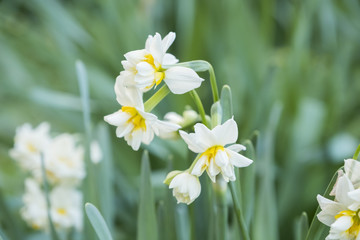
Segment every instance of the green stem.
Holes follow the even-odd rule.
[[[210,80],[212,90],[213,98],[214,103],[218,101],[219,99],[219,95],[217,85],[215,74],[214,70],[211,64],[209,63],[208,62],[209,66],[209,70]]]
[[[356,150],[354,156],[353,154],[353,159],[356,160],[358,159],[360,152],[360,145],[359,145]]]
[[[151,112],[154,108],[156,106],[167,96],[170,91],[167,85],[163,85],[156,93],[145,102],[144,107],[145,111],[147,112]]]
[[[230,189],[234,206],[236,215],[241,233],[243,239],[246,240],[250,240],[249,234],[247,228],[244,218],[242,214],[241,206],[240,205],[240,201],[238,200],[234,190],[233,184],[230,183]]]
[[[215,221],[216,239],[218,240],[222,240],[227,239],[227,234],[228,230],[227,228],[228,210],[227,206],[226,201],[227,183],[224,180],[220,175],[217,175],[216,183],[212,183],[215,194],[215,201],[216,205],[214,206],[216,211],[215,217]]]
[[[192,90],[190,93],[194,101],[197,106],[198,110],[202,120],[203,124],[209,128],[209,125],[206,118],[205,111],[203,105],[199,96],[195,90]]]

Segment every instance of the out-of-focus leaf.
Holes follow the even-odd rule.
[[[151,172],[149,160],[149,156],[147,151],[144,151],[142,158],[141,170],[140,191],[140,197],[138,217],[137,226],[137,240],[158,240],[158,232],[156,215],[155,211],[155,207],[153,191],[151,182],[151,178],[150,176]]]
[[[86,203],[85,206],[85,210],[88,217],[96,233],[100,240],[112,240],[112,237],[110,232],[108,228],[104,219],[99,211],[94,205],[90,203]]]
[[[299,218],[295,223],[295,240],[305,240],[309,227],[308,217],[306,213],[304,211]]]

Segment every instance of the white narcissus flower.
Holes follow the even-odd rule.
[[[22,199],[25,206],[21,209],[20,213],[22,217],[32,228],[37,229],[44,229],[47,227],[48,223],[47,208],[45,196],[38,183],[34,180],[29,178],[25,180],[25,192]]]
[[[134,87],[126,87],[121,83],[115,85],[115,89],[117,100],[122,107],[120,110],[104,117],[105,121],[112,125],[117,126],[116,133],[117,137],[122,138],[122,136],[135,151],[139,149],[142,141],[145,144],[150,144],[154,137],[154,134],[159,135],[163,133],[172,132],[177,130],[181,127],[170,122],[161,121],[153,114],[145,112],[141,94]],[[122,81],[122,79],[118,79],[115,81]]]
[[[178,203],[185,203],[189,205],[190,204],[200,195],[201,189],[200,181],[199,181],[198,177],[191,174],[187,171],[182,172],[180,171],[174,171],[169,173],[170,176],[173,172],[175,176],[172,176],[172,179],[169,185],[169,189],[173,189],[173,195],[177,200]]]
[[[360,240],[360,207],[360,202],[359,192],[355,190],[353,185],[348,177],[345,175],[338,179],[335,191],[335,201],[330,200],[325,198],[320,195],[316,196],[322,211],[317,215],[319,221],[330,227],[330,231],[328,237],[327,235],[326,240]]]
[[[191,174],[199,176],[206,170],[211,180],[215,183],[215,178],[220,172],[226,182],[235,180],[234,167],[245,167],[254,162],[250,159],[238,154],[239,151],[246,150],[246,147],[240,144],[233,144],[237,141],[238,135],[238,130],[236,122],[232,119],[228,119],[224,124],[217,126],[211,130],[207,128],[204,124],[198,123],[194,126],[195,132],[189,134],[183,131],[180,131],[180,135],[188,145],[189,149],[194,152],[201,154],[194,167]],[[230,144],[232,145],[226,147],[224,146]]]
[[[175,94],[182,94],[199,87],[203,79],[199,77],[195,71],[189,68],[178,66],[168,67],[168,65],[176,64],[179,61],[173,55],[166,52],[173,42],[175,38],[175,32],[170,32],[163,40],[158,32],[153,36],[150,35],[146,41],[145,49],[132,51],[125,54],[126,60],[122,61],[122,64],[125,70],[117,77],[123,79],[122,83],[128,86],[134,86],[144,92],[145,92],[158,85],[163,81],[167,84],[171,92]]]
[[[22,168],[26,170],[31,170],[35,168],[39,168],[41,166],[40,155],[49,144],[51,140],[49,133],[50,126],[48,123],[44,122],[34,129],[29,123],[27,123],[17,128],[16,131],[14,147],[9,153],[12,158],[17,161]]]
[[[53,189],[50,194],[51,209],[51,213],[53,224],[54,222],[55,227],[63,229],[69,229],[73,227],[79,231],[83,228],[82,199],[82,193],[74,188],[70,188],[66,186],[58,186]]]
[[[338,179],[343,176],[344,175],[346,175],[350,180],[354,186],[355,189],[360,188],[360,162],[356,160],[352,159],[347,159],[345,160],[344,161],[344,166],[343,170],[339,170],[338,173]],[[332,192],[331,190],[330,196],[335,196],[335,191],[337,184],[337,180],[333,187]]]

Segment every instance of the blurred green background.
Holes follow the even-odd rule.
[[[272,228],[268,239],[291,239],[293,235],[293,222],[305,210],[311,219],[317,206],[316,195],[322,193],[334,172],[343,164],[343,159],[351,157],[360,141],[360,2],[355,0],[330,1],[320,0],[147,0],[46,0],[1,0],[0,5],[0,195],[2,209],[7,208],[7,213],[0,212],[0,226],[14,236],[25,236],[30,231],[21,220],[18,212],[21,202],[24,175],[10,158],[7,151],[12,147],[16,127],[26,122],[36,125],[43,121],[50,122],[54,132],[84,132],[80,98],[74,61],[81,58],[87,69],[90,87],[93,132],[112,136],[107,146],[115,167],[111,176],[111,201],[114,210],[109,218],[114,219],[112,232],[118,239],[132,239],[136,232],[136,227],[140,162],[140,152],[133,152],[124,140],[115,138],[115,127],[106,128],[102,117],[119,109],[113,88],[116,77],[122,69],[121,62],[126,52],[144,47],[146,36],[159,32],[163,37],[170,31],[176,32],[177,38],[169,51],[182,61],[201,59],[208,61],[213,65],[219,85],[228,84],[232,87],[235,118],[239,126],[240,139],[250,139],[255,130],[259,130],[261,140],[257,145],[255,194],[264,202],[265,209],[272,208],[271,221],[261,214],[259,201],[255,205],[255,218],[252,229],[254,239],[261,239],[257,234]],[[161,204],[163,194],[171,194],[161,182],[168,169],[169,152],[174,155],[173,168],[183,169],[188,166],[185,144],[180,141],[174,143],[157,140],[149,146],[157,204]],[[194,107],[189,94],[181,96],[169,95],[155,110],[161,119],[167,111],[182,112],[186,103]],[[212,98],[209,81],[205,81],[199,91],[208,114]],[[11,233],[10,220],[17,226],[17,233]],[[208,79],[207,73],[201,73],[202,77]]]

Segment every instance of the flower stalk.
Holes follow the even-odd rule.
[[[146,112],[151,112],[170,92],[170,91],[167,85],[163,85],[157,92],[144,103],[144,108]]]
[[[197,107],[203,123],[205,126],[209,127],[209,125],[207,121],[205,111],[203,105],[199,96],[195,90],[192,90],[190,93]]]
[[[360,152],[360,145],[359,145],[356,150],[353,156],[353,159],[356,160],[358,159]]]

